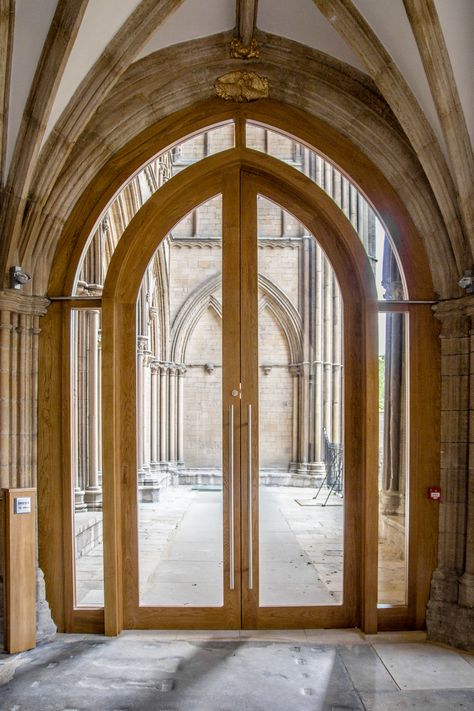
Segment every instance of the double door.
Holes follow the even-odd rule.
[[[220,190],[177,224],[162,243],[153,259],[156,281],[166,285],[170,340],[167,360],[153,353],[152,374],[144,377],[139,355],[136,406],[139,413],[136,442],[138,477],[127,470],[122,507],[124,626],[134,628],[277,628],[354,626],[360,621],[361,555],[361,428],[357,425],[361,399],[360,331],[356,322],[358,304],[344,300],[344,288],[331,263],[331,238],[321,221],[318,239],[310,232],[315,206],[289,186],[239,164],[220,178]],[[145,433],[157,436],[149,463],[142,454],[151,450]],[[138,353],[145,337],[137,326]],[[335,263],[341,249],[333,244]]]

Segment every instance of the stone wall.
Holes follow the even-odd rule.
[[[441,483],[442,499],[440,504],[438,566],[433,575],[430,599],[427,612],[427,628],[430,639],[472,649],[474,637],[474,294],[460,299],[442,303],[436,307],[435,314],[442,324],[441,339],[441,374],[442,378],[441,417]]]

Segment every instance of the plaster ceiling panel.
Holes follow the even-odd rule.
[[[426,117],[430,123],[439,141],[441,148],[446,156],[446,148],[441,128],[417,45],[406,14],[402,0],[353,0],[354,4],[374,31],[397,66],[419,103]]]
[[[52,128],[82,80],[102,53],[106,46],[132,12],[138,5],[141,0],[89,0],[76,40],[65,69],[49,119],[44,140],[46,139]]]
[[[358,58],[348,46],[329,22],[319,11],[311,0],[291,0],[291,2],[275,2],[275,0],[259,0],[257,23],[258,28],[264,31],[291,39],[323,52],[364,71],[364,68]]]
[[[474,29],[474,0],[435,0],[435,3],[451,62],[461,103],[473,146],[474,146],[474,44],[472,40]]]
[[[56,8],[57,0],[17,0],[16,4],[9,102],[8,130],[6,152],[6,169],[8,170],[20,126],[23,113],[38,61],[40,57],[50,24]]]
[[[162,48],[178,43],[214,34],[232,29],[235,25],[236,19],[236,9],[235,0],[185,0],[178,8],[156,32],[136,58],[140,59]]]

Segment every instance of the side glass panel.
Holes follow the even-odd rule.
[[[344,516],[342,404],[343,383],[341,294],[332,268],[315,239],[295,218],[276,204],[259,195],[258,203],[259,339],[259,506],[260,524],[259,557],[261,606],[333,605],[342,603]]]
[[[407,354],[408,314],[395,312],[379,315],[379,508],[378,601],[379,605],[407,605],[408,492],[409,473],[408,468],[408,367]]]
[[[75,606],[103,606],[104,597],[102,498],[101,431],[101,400],[100,381],[101,359],[101,310],[80,309],[71,311],[71,421],[72,442],[71,449],[74,510],[73,517],[73,531],[75,555]]]
[[[77,272],[74,294],[81,294],[97,295],[101,294],[110,261],[120,238],[134,216],[147,200],[171,178],[189,166],[209,156],[234,147],[235,143],[233,121],[229,121],[201,132],[162,152],[154,157],[133,176],[129,182],[123,186],[102,216],[87,244]]]
[[[139,602],[145,606],[222,606],[223,600],[222,390],[222,307],[221,284],[222,242],[222,198],[217,196],[202,205],[184,218],[165,239],[157,250],[145,273],[137,300],[137,480],[139,567]]]

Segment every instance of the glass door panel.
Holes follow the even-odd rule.
[[[213,607],[223,605],[223,502],[222,445],[222,197],[218,196],[203,204],[180,221],[158,248],[144,276],[137,300],[137,477],[139,576],[139,603],[143,606],[166,607]]]
[[[379,535],[378,558],[378,603],[382,606],[398,606],[407,604],[408,521],[409,457],[407,433],[408,429],[408,384],[409,378],[407,354],[408,313],[391,312],[379,315]]]
[[[315,239],[297,219],[274,202],[258,196],[258,323],[259,473],[259,603],[261,607],[325,606],[342,604],[343,599],[344,519],[342,397],[343,387],[341,294],[332,268]]]
[[[75,557],[74,574],[74,607],[102,607],[104,602],[103,528],[102,511],[102,477],[101,404],[100,372],[101,366],[101,311],[97,309],[72,309],[71,314],[71,413],[73,496],[74,503],[73,532]]]

